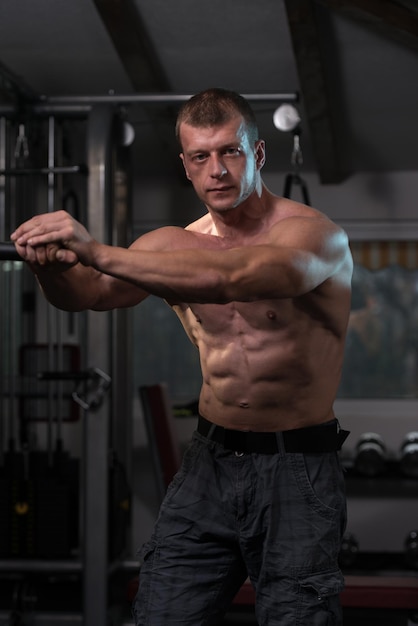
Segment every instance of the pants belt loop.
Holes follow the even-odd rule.
[[[277,442],[278,451],[280,455],[285,455],[286,452],[283,434],[283,433],[279,431],[275,433]]]

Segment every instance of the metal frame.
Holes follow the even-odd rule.
[[[83,575],[84,626],[95,626],[108,623],[108,578],[110,570],[108,548],[108,525],[109,503],[108,499],[110,426],[114,407],[118,406],[118,393],[123,398],[126,406],[126,387],[128,379],[124,372],[119,372],[115,394],[104,396],[103,401],[95,410],[86,410],[83,417],[84,431],[82,454],[83,478],[81,483],[82,503],[81,545],[82,553],[80,562],[62,561],[54,563],[37,559],[29,564],[25,561],[1,562],[1,569],[8,571],[54,569],[79,572]],[[92,236],[101,242],[121,244],[126,230],[126,215],[120,216],[114,230],[112,210],[114,205],[113,186],[115,139],[115,106],[100,104],[91,109],[88,119],[87,136],[87,159],[89,175],[87,183],[87,226]],[[128,370],[126,324],[117,318],[119,313],[87,311],[85,315],[86,356],[84,366],[93,368],[99,365],[103,371],[115,373],[122,362]],[[54,193],[53,188],[55,169],[53,140],[54,132],[54,122],[50,117],[48,143],[48,172],[41,172],[48,174],[48,211],[54,210]],[[122,419],[129,420],[128,412],[123,411]],[[5,169],[4,158],[0,158],[0,168]],[[68,616],[62,614],[62,622],[68,620]],[[5,151],[0,149],[0,157]],[[121,334],[121,328],[125,330],[125,334]]]
[[[108,394],[96,411],[85,411],[84,422],[83,478],[82,483],[83,494],[82,555],[84,618],[84,626],[104,625],[108,623],[108,580],[110,568],[108,547],[109,477],[109,450],[112,419],[124,421],[120,432],[118,423],[117,442],[123,455],[124,444],[128,448],[128,433],[126,397],[126,388],[130,391],[128,377],[120,369],[120,364],[126,363],[129,350],[128,328],[123,318],[124,312],[101,312],[87,311],[86,316],[86,367],[98,367],[114,376],[112,394]],[[115,160],[115,120],[118,104],[158,104],[182,102],[188,99],[190,95],[156,94],[134,96],[117,96],[61,98],[52,98],[29,104],[33,114],[70,115],[78,111],[88,118],[87,137],[87,167],[89,172],[87,202],[87,227],[92,236],[99,241],[106,243],[121,244],[124,233],[112,212],[114,201],[112,194]],[[297,100],[296,94],[254,94],[244,96],[253,101],[266,101]],[[55,164],[51,156],[46,173],[51,180],[55,173]],[[1,169],[6,169],[6,163],[0,163]],[[119,226],[114,230],[114,221]],[[0,113],[5,108],[0,106]]]
[[[95,626],[107,623],[108,546],[108,505],[109,433],[111,406],[110,400],[107,396],[97,411],[85,413],[84,460],[84,535],[83,539],[84,555],[84,626]],[[89,120],[88,133],[88,166],[90,175],[88,182],[88,229],[92,236],[99,241],[110,243],[111,237],[111,147],[114,112],[113,108],[105,105],[100,105],[92,109]],[[109,372],[111,367],[111,356],[112,322],[110,313],[87,311],[87,358],[91,361],[90,365],[99,364],[104,371]]]
[[[120,94],[73,96],[59,96],[43,97],[31,102],[29,106],[32,113],[37,114],[61,114],[65,115],[74,114],[86,115],[95,105],[155,105],[180,104],[188,100],[193,94],[171,93],[148,93],[146,94]],[[241,94],[250,102],[269,102],[273,103],[286,102],[299,102],[299,95],[296,91],[287,93],[257,93]],[[0,104],[0,114],[14,116],[17,112],[16,106],[7,104]]]

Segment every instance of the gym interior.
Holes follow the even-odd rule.
[[[346,472],[348,524],[340,557],[347,584],[341,596],[345,626],[409,626],[418,623],[418,187],[418,8],[414,0],[371,2],[320,0],[243,0],[238,3],[149,0],[81,0],[27,3],[23,0],[1,0],[0,13],[0,625],[132,626],[131,606],[141,570],[137,551],[150,534],[163,496],[196,424],[201,378],[197,352],[164,302],[152,297],[135,309],[76,313],[61,312],[45,302],[30,271],[18,257],[8,239],[16,226],[36,213],[65,209],[84,224],[98,241],[125,247],[140,235],[164,225],[185,226],[204,212],[184,175],[173,131],[179,105],[199,90],[212,86],[231,88],[245,95],[253,106],[268,150],[262,178],[273,192],[315,206],[347,230],[354,261],[353,296],[343,372],[334,410],[340,422],[351,434],[341,453]],[[255,624],[253,587],[246,581],[226,616],[223,624]]]

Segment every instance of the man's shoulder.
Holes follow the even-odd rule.
[[[272,233],[294,232],[302,234],[307,231],[311,234],[316,233],[321,233],[325,236],[337,233],[343,233],[343,229],[335,222],[324,213],[312,207],[294,202],[290,204],[286,203],[278,207],[274,214],[272,229]]]
[[[132,244],[131,249],[137,249],[153,251],[174,249],[183,247],[193,247],[193,242],[195,239],[194,233],[188,231],[184,228],[177,226],[164,226],[148,232],[140,237]]]
[[[284,197],[274,196],[274,204],[275,212],[279,219],[284,219],[294,217],[307,217],[322,219],[329,221],[331,221],[329,217],[325,213],[314,207]]]

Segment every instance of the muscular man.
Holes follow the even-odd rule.
[[[262,182],[261,172],[265,159],[265,144],[259,137],[254,115],[247,102],[234,92],[213,88],[195,96],[182,106],[176,126],[184,169],[208,212],[184,229],[168,226],[142,236],[126,250],[96,242],[81,224],[62,211],[34,217],[17,228],[12,237],[21,256],[31,265],[48,300],[56,306],[68,310],[102,310],[136,305],[150,293],[165,299],[177,314],[191,340],[199,350],[203,378],[197,430],[164,500],[151,540],[142,548],[140,582],[134,609],[136,625],[169,626],[216,625],[248,574],[256,592],[256,614],[260,626],[326,626],[342,624],[338,597],[344,582],[336,561],[345,524],[345,496],[338,452],[347,433],[341,430],[332,410],[340,376],[350,304],[352,261],[345,233],[318,210],[272,194]]]

